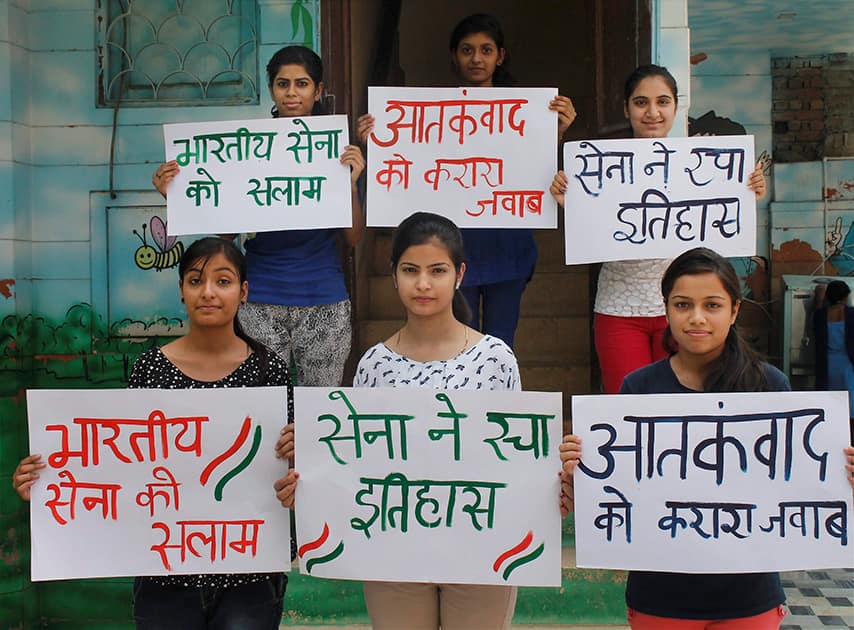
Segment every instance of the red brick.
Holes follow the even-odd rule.
[[[823,138],[823,134],[821,131],[806,129],[803,128],[795,134],[798,141],[803,142],[812,142],[820,140]]]
[[[808,107],[812,110],[824,109],[824,100],[820,98],[811,100]]]
[[[818,120],[824,118],[824,112],[817,110],[806,110],[802,111],[796,112],[795,111],[794,118],[798,120]]]
[[[793,90],[792,97],[805,101],[813,99],[819,99],[823,97],[823,93],[821,89],[815,88],[802,88],[804,89]]]
[[[802,101],[798,100],[792,100],[790,101],[789,102],[789,109],[792,110],[800,110],[804,107]]]

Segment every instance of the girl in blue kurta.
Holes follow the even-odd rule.
[[[480,228],[462,230],[466,253],[467,272],[460,290],[466,298],[472,313],[470,324],[475,329],[501,339],[512,348],[519,317],[522,294],[535,269],[538,252],[532,229],[511,229]],[[453,64],[463,85],[469,87],[512,87],[515,82],[508,70],[509,55],[504,46],[504,35],[500,24],[494,16],[476,13],[465,18],[456,25],[451,34],[449,47]],[[558,134],[560,139],[575,119],[576,113],[571,100],[564,96],[558,96],[549,104],[549,109],[558,113]],[[364,145],[373,129],[374,119],[370,114],[365,114],[357,121],[357,133]]]
[[[854,443],[854,308],[847,304],[851,290],[846,281],[834,280],[828,284],[825,293],[824,305],[815,311],[813,319],[816,359],[816,389],[848,392],[851,438]]]
[[[358,244],[364,229],[364,217],[355,182],[366,166],[361,151],[357,146],[346,146],[340,161],[351,168],[352,206],[352,227],[344,229],[318,229],[277,231],[257,233],[245,242],[250,289],[249,300],[240,310],[239,319],[249,333],[288,361],[293,355],[299,384],[309,386],[338,386],[342,381],[344,365],[349,354],[352,334],[349,297],[340,260],[338,235],[343,235],[349,247]],[[275,53],[267,65],[269,91],[274,103],[272,117],[301,117],[325,113],[320,103],[323,88],[321,60],[312,50],[301,46],[288,46]],[[159,166],[153,177],[153,184],[165,197],[167,187],[180,169],[174,160]]]

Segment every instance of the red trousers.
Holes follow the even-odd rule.
[[[666,316],[648,317],[628,317],[614,316],[594,313],[594,342],[601,369],[604,392],[608,394],[615,394],[619,392],[623,380],[626,375],[639,368],[664,358],[668,355],[662,345],[664,333],[667,327]]]
[[[786,614],[783,605],[755,616],[730,619],[714,620],[700,620],[669,618],[649,615],[628,609],[628,620],[632,630],[777,630]]]

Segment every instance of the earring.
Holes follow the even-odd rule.
[[[459,290],[460,286],[460,285],[459,281],[455,286],[455,290]]]
[[[184,302],[184,298],[182,297],[181,296],[180,300],[183,305]]]

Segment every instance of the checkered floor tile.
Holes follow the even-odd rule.
[[[782,573],[781,577],[787,600],[789,614],[784,620],[780,630],[826,630],[834,628],[854,629],[854,569],[836,569],[832,570],[801,571]]]

